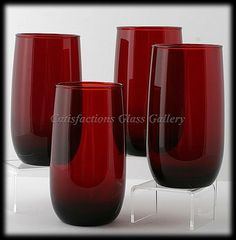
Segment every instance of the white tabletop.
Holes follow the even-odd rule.
[[[178,235],[189,234],[193,235],[204,234],[211,235],[209,234],[226,235],[231,233],[230,224],[230,211],[231,207],[230,200],[230,182],[222,181],[218,181],[218,189],[216,207],[216,216],[215,221],[206,224],[192,231],[189,230],[186,219],[182,219],[181,214],[174,214],[168,204],[162,204],[161,209],[162,215],[148,218],[136,223],[131,223],[130,219],[131,209],[130,189],[134,185],[147,181],[147,179],[136,179],[128,178],[126,182],[126,192],[123,206],[119,215],[116,220],[109,224],[97,227],[80,227],[68,225],[60,221],[54,212],[51,203],[49,189],[48,168],[45,168],[44,173],[41,172],[38,177],[33,177],[31,173],[38,170],[33,169],[29,170],[20,170],[21,175],[17,176],[17,189],[17,212],[6,210],[5,221],[5,233],[8,235],[32,234],[37,235],[57,235],[55,234],[64,235],[115,235],[156,235],[171,234]],[[7,197],[7,203],[12,203],[14,195],[12,195],[14,183],[12,179],[12,172],[7,171],[7,179],[6,183]],[[176,199],[171,199],[171,195],[163,196],[168,198],[169,204]],[[143,205],[147,204],[143,197]],[[40,173],[43,169],[38,169]],[[179,210],[182,208],[179,205]],[[185,207],[183,204],[183,211]]]

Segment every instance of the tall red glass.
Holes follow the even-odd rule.
[[[50,184],[52,204],[57,215],[63,222],[74,225],[87,226],[106,224],[114,220],[120,212],[123,200],[125,187],[125,125],[119,118],[124,114],[123,105],[122,84],[112,83],[90,82],[83,82],[79,83],[62,83],[57,85],[56,91],[54,112],[53,119],[52,148],[50,170]]]
[[[76,35],[62,34],[26,33],[16,34],[14,63],[13,72],[12,95],[11,118],[11,124],[12,138],[15,150],[19,158],[25,163],[35,165],[49,165],[50,160],[51,138],[52,123],[50,119],[53,113],[53,108],[55,92],[55,84],[64,81],[81,81],[80,37]]]
[[[165,43],[169,44],[174,43],[182,43],[182,38],[181,27],[169,27],[147,26],[129,27],[125,26],[117,28],[116,54],[115,61],[115,82],[122,83],[124,86],[124,99],[126,115],[126,132],[127,152],[130,154],[144,156],[146,155],[146,122],[148,87],[149,74],[151,57],[151,48],[154,43]]]
[[[185,188],[194,188],[209,186],[216,178],[220,168],[222,160],[224,139],[224,97],[222,51],[222,47],[218,45],[198,44],[183,44],[163,45],[162,44],[153,46],[149,91],[148,130],[147,142],[148,156],[150,168],[154,178],[160,184],[168,187]]]

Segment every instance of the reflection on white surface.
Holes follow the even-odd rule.
[[[6,167],[6,207],[11,210],[6,210],[5,229],[6,234],[10,235],[14,234],[18,235],[21,234],[25,235],[30,234],[40,235],[45,234],[55,235],[60,234],[97,235],[102,234],[115,235],[119,234],[132,235],[159,235],[168,234],[166,235],[188,234],[192,235],[199,234],[230,234],[230,182],[226,182],[218,181],[218,188],[216,207],[215,221],[206,223],[192,231],[189,230],[184,211],[188,209],[185,200],[179,196],[173,196],[173,192],[159,195],[160,203],[157,216],[149,217],[134,224],[130,222],[131,210],[131,200],[130,191],[132,186],[145,182],[145,179],[127,179],[126,188],[126,193],[122,209],[115,221],[107,225],[96,227],[79,227],[68,225],[60,221],[53,210],[50,197],[49,184],[49,167],[32,167],[24,166],[23,170],[19,165],[15,167],[9,166]],[[142,207],[142,214],[147,213],[148,207],[152,208],[154,206],[147,202],[147,195],[143,194],[139,203]],[[14,192],[13,186],[15,186],[16,208],[15,214],[10,203],[14,202],[14,194],[10,195]],[[198,213],[204,215],[206,204]],[[206,198],[204,201],[207,202]]]

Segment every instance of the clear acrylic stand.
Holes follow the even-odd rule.
[[[164,211],[163,217],[164,216],[168,215],[170,220],[174,212],[176,214],[178,221],[181,221],[181,215],[186,216],[183,218],[187,218],[187,223],[190,230],[195,230],[195,229],[212,221],[215,219],[215,212],[217,193],[217,180],[211,185],[205,188],[185,189],[170,188],[159,185],[153,180],[151,180],[140,184],[134,185],[131,189],[131,223],[136,223],[147,218],[149,218],[156,215],[157,218],[161,218],[160,210]]]
[[[23,194],[27,194],[33,196],[38,197],[40,196],[40,192],[44,186],[44,184],[47,184],[49,175],[49,167],[45,166],[37,166],[25,164],[19,160],[9,160],[5,162],[6,172],[6,209],[11,212],[16,213],[22,210],[27,207],[27,203],[25,203],[21,198]],[[34,184],[34,178],[42,178],[45,180],[40,182],[42,184]],[[30,181],[26,177],[31,177]]]

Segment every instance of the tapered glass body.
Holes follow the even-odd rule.
[[[152,64],[150,73],[148,123],[148,137],[147,142],[148,156],[150,168],[154,178],[159,184],[170,187],[183,188],[189,188],[204,187],[210,185],[216,178],[221,165],[223,152],[224,134],[224,101],[222,47],[217,45],[197,44],[179,44],[175,45],[159,45],[153,46],[152,57]]]
[[[108,223],[114,220],[120,212],[123,200],[125,187],[125,127],[123,122],[119,120],[119,116],[123,114],[123,107],[122,84],[91,82],[82,82],[77,84],[64,83],[57,85],[53,121],[52,146],[50,173],[50,184],[52,204],[57,215],[63,222],[74,225],[87,226],[100,225]]]
[[[115,82],[122,83],[124,86],[124,98],[126,117],[126,129],[127,153],[134,155],[146,156],[146,122],[148,87],[149,72],[150,68],[151,54],[151,48],[154,43],[182,43],[182,35],[180,27],[170,27],[144,26],[142,27],[118,27],[117,30],[116,51],[115,62]]]
[[[18,157],[25,163],[35,165],[49,165],[51,146],[51,135],[52,125],[50,119],[53,113],[53,108],[55,92],[55,84],[64,81],[81,81],[80,39],[79,36],[66,34],[53,34],[23,33],[16,35],[13,73],[12,92],[11,119],[11,128],[13,144]]]

